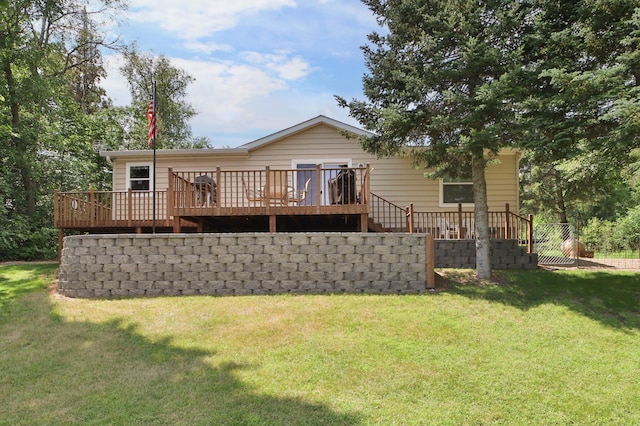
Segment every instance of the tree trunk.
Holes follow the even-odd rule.
[[[4,72],[7,85],[8,102],[10,106],[11,117],[12,137],[11,135],[12,146],[11,148],[15,156],[15,165],[16,169],[20,174],[21,181],[23,186],[24,206],[17,205],[18,210],[30,215],[36,214],[36,190],[32,172],[32,165],[29,159],[29,151],[25,142],[22,138],[22,133],[20,128],[22,124],[20,114],[20,105],[17,94],[16,85],[10,60],[6,58],[2,66]]]
[[[559,216],[559,223],[568,223],[566,206],[565,206],[563,190],[562,189],[562,180],[560,172],[554,169],[553,172],[555,180],[556,198],[556,205],[558,209],[557,211]]]
[[[476,273],[478,278],[485,279],[491,278],[492,274],[490,245],[489,232],[488,207],[485,174],[486,162],[481,148],[472,152],[472,176],[473,182],[474,208],[476,232]]]

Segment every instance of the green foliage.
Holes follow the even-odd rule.
[[[0,228],[0,261],[23,260],[49,260],[56,259],[57,255],[57,230],[50,226],[39,226],[28,217],[24,216],[13,216],[6,222],[10,225]]]
[[[580,229],[580,241],[592,250],[609,253],[621,251],[637,251],[640,246],[640,205],[633,208],[629,209],[625,215],[620,217],[615,220],[604,220],[596,217],[589,219],[586,225]]]
[[[582,226],[590,216],[613,220],[636,204],[638,199],[637,184],[633,165],[620,164],[615,157],[607,157],[605,152],[594,150],[581,143],[571,157],[551,162],[545,162],[533,151],[526,152],[520,164],[521,208],[523,213],[547,216],[549,222],[564,222],[563,218],[572,223],[579,222]]]
[[[523,208],[534,214],[554,212],[554,221],[584,221],[593,216],[613,220],[635,203],[637,185],[628,185],[627,167],[634,162],[633,150],[640,146],[639,108],[640,58],[638,51],[640,36],[640,11],[636,0],[609,1],[605,0],[556,2],[547,0],[533,2],[538,12],[532,16],[532,30],[525,45],[524,61],[527,65],[520,76],[522,89],[519,93],[518,109],[521,113],[522,147],[528,150],[523,172]]]
[[[628,211],[626,215],[617,220],[615,236],[616,235],[623,246],[629,249],[637,249],[640,244],[640,206],[636,206]]]
[[[98,84],[104,73],[100,48],[116,46],[105,41],[105,28],[99,28],[98,19],[120,8],[119,1],[106,0],[91,3],[100,11],[94,10],[84,1],[72,0],[62,2],[20,0],[9,3],[6,8],[0,8],[0,138],[3,142],[0,146],[0,259],[54,259],[57,246],[56,232],[52,227],[52,198],[54,190],[72,190],[107,187],[111,180],[104,160],[97,155],[94,145],[112,146],[119,135],[114,128],[119,124],[106,112],[110,106]]]
[[[618,245],[613,243],[613,239],[611,237],[615,231],[615,224],[609,221],[596,218],[591,218],[584,227],[580,229],[580,241],[587,247],[605,251],[615,251],[619,249]]]
[[[155,57],[150,54],[130,51],[125,56],[125,63],[121,70],[128,82],[133,102],[127,110],[128,127],[130,130],[126,136],[124,143],[128,149],[143,149],[147,147],[147,140],[148,122],[146,116],[146,112],[153,93],[153,81],[156,81],[156,94],[157,123],[159,131],[157,142],[157,148],[183,148],[208,147],[208,141],[204,138],[193,138],[188,120],[196,114],[193,106],[186,101],[186,89],[193,79],[185,70],[178,69],[171,64],[170,60],[163,55]]]

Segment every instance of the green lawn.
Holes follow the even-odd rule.
[[[56,265],[0,266],[0,425],[136,424],[205,425],[369,425],[480,424],[537,425],[595,424],[640,425],[640,274],[585,271],[499,272],[499,284],[473,282],[466,271],[447,271],[446,290],[418,296],[374,296],[364,295],[209,297],[158,298],[103,301],[58,298],[46,291]]]

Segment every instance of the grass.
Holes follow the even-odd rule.
[[[616,251],[598,250],[594,251],[594,258],[625,259],[639,259],[639,253],[637,249],[635,250],[620,250]]]
[[[629,273],[586,271],[500,272],[498,283],[475,282],[468,271],[447,271],[446,290],[433,294],[413,296],[304,296],[198,297],[109,300],[64,299],[47,293],[47,280],[56,265],[21,266],[0,266],[0,366],[1,424],[90,424],[371,425],[475,424],[640,424],[639,398],[640,392],[640,276]]]

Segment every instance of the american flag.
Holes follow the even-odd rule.
[[[154,104],[154,100],[151,100],[148,107],[147,116],[148,121],[149,119],[148,136],[148,147],[154,147],[156,136],[156,113]]]

